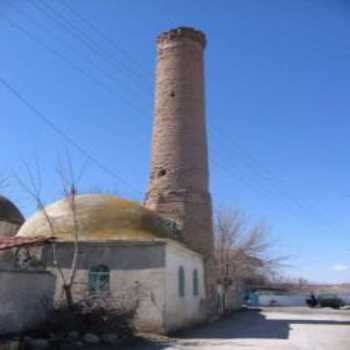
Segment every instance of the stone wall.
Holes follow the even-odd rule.
[[[0,335],[15,333],[19,333],[28,330],[33,329],[45,321],[51,309],[55,287],[55,277],[50,273],[43,271],[29,271],[7,270],[0,270]]]

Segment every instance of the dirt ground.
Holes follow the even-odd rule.
[[[350,309],[335,310],[331,309],[311,309],[303,307],[296,308],[292,307],[280,308],[273,308],[251,309],[238,312],[231,316],[208,325],[189,330],[165,341],[152,344],[127,348],[131,350],[185,350],[189,349],[198,350],[224,350],[228,349],[247,350],[257,349],[262,350],[350,350]]]

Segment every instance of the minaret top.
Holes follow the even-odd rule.
[[[190,27],[177,27],[177,28],[164,32],[159,35],[157,39],[157,44],[165,44],[170,42],[171,41],[176,41],[180,40],[184,38],[187,38],[199,43],[204,49],[206,45],[206,37],[204,33],[200,31]]]

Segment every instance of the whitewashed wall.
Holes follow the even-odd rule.
[[[305,305],[305,301],[308,297],[308,295],[300,294],[273,295],[261,294],[259,295],[258,296],[258,305],[261,306],[303,306]]]
[[[135,324],[138,330],[148,332],[156,332],[165,333],[163,316],[165,307],[165,287],[164,268],[155,268],[156,269],[120,270],[115,270],[110,272],[110,290],[119,303],[122,297],[126,299],[120,305],[127,306],[132,306],[133,301],[137,297],[140,301],[136,317]],[[88,270],[84,269],[79,269],[76,274],[73,295],[76,300],[82,299],[88,295]],[[63,297],[62,280],[57,273],[56,294],[55,299],[60,301]],[[67,269],[63,269],[63,273],[68,276],[70,271]]]
[[[120,292],[128,298],[138,298],[140,302],[135,322],[136,329],[146,332],[154,332],[163,333],[165,332],[164,321],[163,317],[165,308],[165,273],[164,268],[158,268],[156,269],[130,270],[128,271],[113,271],[111,278],[111,290]]]
[[[82,298],[88,294],[88,270],[85,266],[90,266],[99,263],[109,266],[111,270],[110,290],[117,297],[124,295],[129,299],[131,291],[138,285],[139,289],[140,303],[135,324],[140,331],[148,331],[162,333],[186,327],[197,323],[203,320],[205,316],[205,303],[204,265],[201,255],[172,240],[160,243],[155,242],[149,243],[156,248],[142,257],[139,250],[131,251],[124,251],[132,247],[136,248],[139,243],[126,247],[98,246],[94,249],[84,252],[84,247],[81,247],[80,263],[84,266],[77,271],[73,293],[74,298]],[[185,297],[179,297],[179,289],[178,270],[181,265],[185,271]],[[198,272],[199,296],[193,296],[193,272],[196,268]],[[56,294],[56,301],[62,297],[62,281],[57,275]],[[122,265],[120,261],[115,265],[110,257],[123,254],[123,260],[130,262]],[[71,254],[67,254],[68,266],[71,259]],[[69,269],[63,269],[65,274],[69,274]],[[140,249],[146,249],[146,245]],[[65,261],[63,257],[59,261]],[[150,268],[144,267],[148,264]],[[90,255],[91,250],[94,255]]]
[[[107,266],[110,270],[110,290],[116,302],[123,307],[133,307],[137,299],[139,303],[135,322],[135,326],[141,331],[164,332],[165,288],[165,242],[131,242],[127,243],[113,242],[99,242],[91,243],[81,242],[79,251],[78,268],[73,287],[73,297],[76,301],[86,298],[89,294],[88,282],[89,278],[89,267],[101,264]],[[56,253],[65,276],[70,276],[70,267],[73,254],[71,245],[63,243],[56,245]],[[55,267],[50,269],[57,277],[55,300],[59,302],[63,297],[62,280]],[[51,266],[52,252],[50,248],[45,254],[41,253],[47,265]]]
[[[172,331],[180,328],[184,328],[197,323],[203,320],[205,314],[204,305],[205,294],[204,275],[204,267],[202,257],[198,254],[173,241],[169,241],[166,248],[166,287],[165,325],[167,331]],[[185,297],[180,297],[179,292],[179,286],[178,273],[180,265],[184,268],[185,274]],[[192,276],[194,269],[197,269],[199,278],[199,296],[193,296],[193,278]]]

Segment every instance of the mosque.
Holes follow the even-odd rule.
[[[78,236],[79,248],[76,276],[73,291],[73,298],[78,299],[90,294],[109,293],[116,296],[121,295],[130,296],[132,290],[141,292],[136,324],[140,330],[164,333],[195,324],[208,318],[215,310],[216,284],[213,251],[212,207],[208,184],[208,160],[204,89],[204,50],[206,46],[206,36],[201,32],[189,27],[181,27],[159,34],[157,41],[156,89],[150,177],[143,205],[110,195],[100,194],[85,194],[75,196],[75,213],[66,198],[47,206],[45,212],[39,211],[25,221],[16,207],[4,198],[0,196],[0,234],[15,234],[19,237],[55,236],[56,254],[54,259],[51,246],[43,246],[40,252],[40,260],[54,274],[55,258],[59,262],[64,274],[68,274],[71,264],[75,239]],[[62,280],[56,276],[55,299],[62,298]]]

